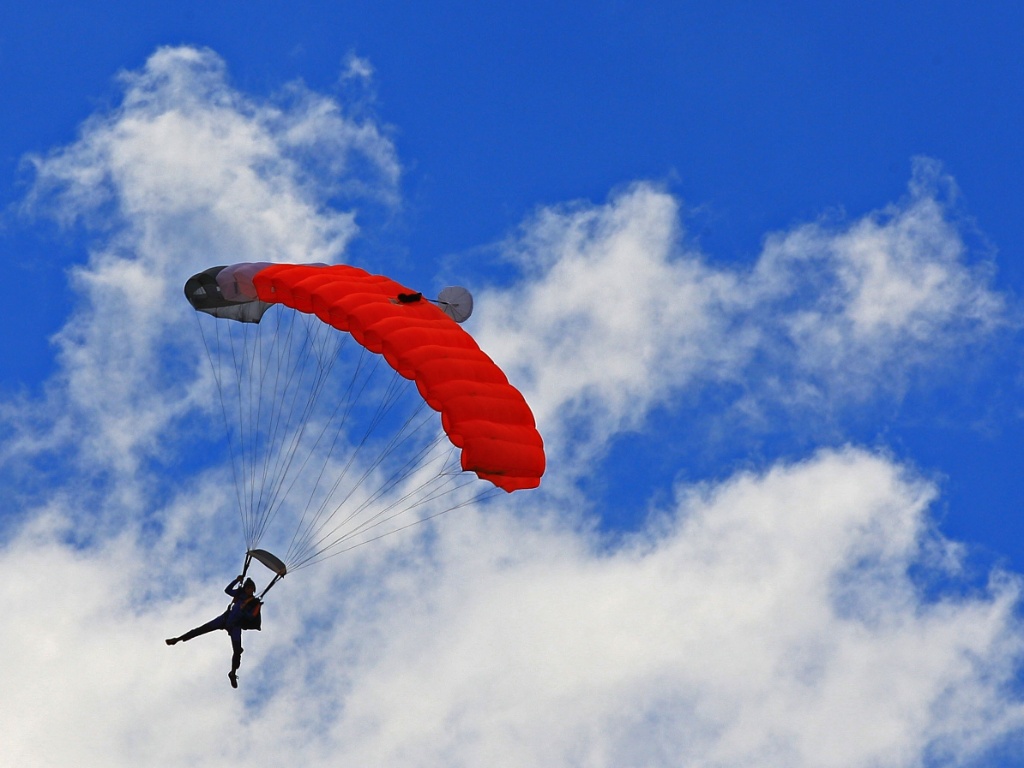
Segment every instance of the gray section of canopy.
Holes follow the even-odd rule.
[[[214,267],[194,275],[185,283],[184,290],[185,296],[195,310],[217,317],[247,323],[258,323],[271,304],[259,300],[252,282],[252,277],[269,263],[247,263],[230,266]]]
[[[241,304],[235,304],[214,308],[205,308],[199,310],[218,318],[228,319],[250,323],[259,323],[265,313],[272,305],[261,301],[254,301]]]
[[[246,262],[233,265],[214,267],[196,274],[187,281],[184,288],[185,295],[195,310],[217,317],[247,323],[258,323],[272,304],[259,300],[253,281],[254,275],[273,264],[269,262]],[[325,264],[316,264],[313,266],[328,266]]]

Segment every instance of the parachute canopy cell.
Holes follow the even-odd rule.
[[[346,265],[311,265],[242,263],[207,269],[186,281],[185,294],[194,309],[230,321],[258,324],[271,305],[279,304],[310,315],[351,336],[366,349],[383,357],[398,374],[413,381],[424,401],[441,414],[442,426],[452,444],[461,450],[461,467],[507,492],[537,487],[546,467],[543,443],[531,411],[522,394],[510,384],[504,373],[458,324],[472,312],[472,298],[465,289],[449,289],[437,303],[421,299],[418,293],[384,276]]]

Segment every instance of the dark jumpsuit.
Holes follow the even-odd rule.
[[[247,596],[241,585],[240,581],[236,579],[225,588],[225,593],[233,598],[232,603],[224,613],[212,620],[182,635],[180,639],[186,641],[210,632],[223,629],[228,632],[231,639],[233,651],[232,662],[232,672],[236,671],[240,665],[240,658],[243,651],[241,640],[242,629],[240,625],[243,615],[242,606]]]

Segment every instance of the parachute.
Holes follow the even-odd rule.
[[[243,263],[206,269],[188,279],[183,290],[196,314],[216,381],[249,563],[254,558],[275,572],[275,580],[290,572],[501,491],[510,492],[538,487],[546,466],[543,443],[527,400],[460,325],[472,312],[472,297],[464,288],[446,288],[434,302],[390,279],[347,265]],[[279,558],[259,546],[270,529],[291,528],[286,554]]]

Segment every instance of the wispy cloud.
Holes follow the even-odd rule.
[[[1005,298],[990,287],[991,265],[969,252],[956,222],[955,185],[936,162],[918,158],[905,200],[846,224],[810,224],[770,236],[751,278],[750,291],[759,305],[756,318],[761,325],[779,332],[781,344],[787,344],[796,375],[806,375],[821,396],[860,401],[880,391],[899,396],[910,376],[963,349],[984,342],[991,332],[1012,322]]]
[[[507,246],[508,256],[522,269],[523,283],[482,297],[479,322],[485,346],[524,380],[553,449],[577,455],[580,471],[588,471],[587,458],[607,448],[609,435],[638,427],[654,407],[715,386],[731,393],[731,406],[748,422],[799,412],[804,423],[881,398],[898,401],[913,380],[981,348],[1013,321],[1005,297],[991,287],[991,266],[969,251],[956,224],[956,210],[948,195],[953,183],[934,161],[919,160],[905,199],[853,221],[816,222],[767,236],[761,255],[751,268],[717,266],[685,242],[678,201],[666,191],[647,182],[634,185],[600,205],[582,204],[544,209]]]

